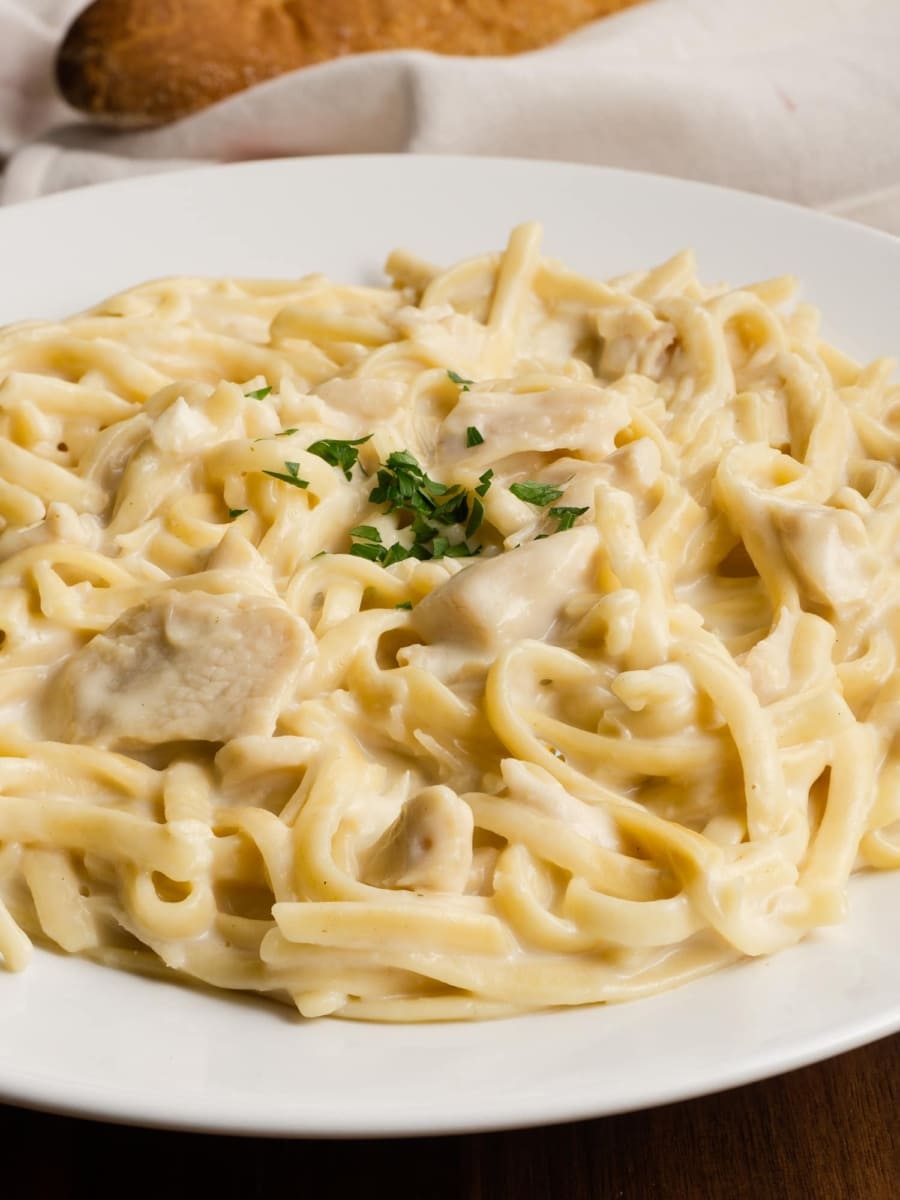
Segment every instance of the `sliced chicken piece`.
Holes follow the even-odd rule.
[[[601,348],[597,372],[602,379],[615,380],[628,373],[639,373],[658,380],[675,342],[676,332],[673,325],[658,318],[651,305],[632,297],[627,302],[602,307],[596,311],[596,327],[601,339]]]
[[[467,462],[495,464],[510,455],[530,451],[581,451],[592,460],[602,460],[615,449],[615,435],[631,421],[629,403],[624,393],[584,384],[577,384],[539,392],[511,393],[473,389],[462,393],[458,403],[443,423],[437,448],[437,461],[455,462],[466,445],[468,426],[477,428],[485,441],[467,456]]]
[[[465,888],[472,865],[473,812],[450,788],[433,785],[407,800],[399,816],[374,845],[367,858],[363,873],[364,879],[375,886],[405,889],[461,893]]]
[[[386,420],[395,416],[402,406],[406,397],[406,385],[397,380],[364,377],[360,378],[335,378],[318,385],[315,394],[328,405],[325,412],[333,422],[335,409],[351,418],[357,418],[367,423]],[[365,433],[372,431],[367,425]]]
[[[806,494],[817,483],[807,469],[788,456],[758,445],[736,445],[726,451],[717,469],[713,486],[715,502],[724,512],[732,528],[742,536],[746,550],[778,607],[790,600],[790,589],[785,587],[786,580],[802,600],[839,610],[865,600],[880,565],[866,522],[856,513],[808,498]]]
[[[599,537],[594,526],[582,526],[527,543],[497,557],[476,561],[430,593],[412,612],[412,625],[426,642],[469,645],[476,653],[496,653],[502,645],[527,638],[541,638],[547,634],[571,597],[592,588]]]
[[[858,515],[847,510],[805,503],[772,505],[772,522],[782,541],[782,546],[802,589],[813,602],[837,608],[860,601],[866,596],[877,567],[864,523]]]
[[[313,639],[310,630],[281,603],[264,597],[167,591],[129,610],[69,659],[51,686],[60,739],[120,749],[187,740],[223,743],[239,735],[270,735]]]

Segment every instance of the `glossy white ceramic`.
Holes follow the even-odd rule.
[[[278,1006],[140,978],[42,952],[23,976],[0,974],[0,1099],[106,1119],[183,1128],[290,1136],[386,1136],[493,1129],[607,1114],[722,1089],[823,1058],[900,1029],[900,875],[854,879],[848,922],[770,960],[745,963],[682,989],[631,1005],[551,1013],[480,1024],[395,1027],[303,1020]],[[807,211],[702,185],[589,167],[485,159],[357,157],[264,162],[152,177],[72,192],[0,212],[0,321],[67,314],[147,277],[169,274],[293,275],[319,269],[346,280],[375,281],[387,250],[402,244],[439,263],[501,245],[513,223],[535,217],[546,223],[546,251],[585,272],[605,276],[654,263],[687,244],[697,248],[703,279],[742,282],[790,271],[803,279],[803,295],[823,306],[827,335],[861,358],[900,349],[900,241]]]

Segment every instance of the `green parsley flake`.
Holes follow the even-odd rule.
[[[564,489],[533,481],[525,481],[520,483],[515,483],[510,486],[510,492],[519,499],[536,506],[543,507],[558,499],[563,495]]]
[[[480,527],[483,521],[484,515],[484,507],[478,496],[474,496],[471,504],[470,513],[465,530],[465,534],[467,538],[471,537]]]
[[[352,528],[349,536],[371,542],[380,544],[382,540],[380,532],[373,526],[363,525]]]
[[[493,469],[488,468],[479,478],[479,485],[474,489],[478,496],[484,497],[489,489],[494,475]]]
[[[387,551],[381,564],[386,567],[411,557],[415,557],[412,549],[405,547],[401,542],[395,542]]]
[[[277,434],[273,436],[277,437],[285,437],[294,435],[298,432],[298,428],[292,427],[293,428],[288,428],[281,431]]]
[[[231,520],[236,519],[249,511],[247,508],[228,508],[228,515]]]
[[[358,461],[358,447],[369,441],[373,435],[370,434],[362,438],[350,440],[330,439],[321,439],[307,447],[307,451],[321,458],[328,463],[343,470],[346,479],[351,480],[352,468]]]
[[[381,535],[376,527],[368,525],[359,525],[350,531],[351,538],[359,539],[351,545],[350,551],[351,555],[379,563],[383,566],[389,566],[410,556],[410,551],[400,543],[396,541],[391,547],[386,547],[383,543]]]
[[[434,507],[431,514],[431,520],[440,525],[462,524],[467,520],[469,512],[469,499],[464,489],[449,495],[444,502]]]
[[[350,555],[362,558],[375,562],[382,562],[386,554],[386,550],[383,545],[366,542],[354,542],[350,548]]]
[[[273,390],[272,386],[266,386],[258,389],[249,391],[244,393],[246,397],[258,400],[262,400],[269,396]]]
[[[309,481],[299,478],[299,463],[289,461],[285,461],[284,465],[286,470],[284,473],[267,470],[263,470],[263,474],[300,489],[306,489],[309,485]]]
[[[484,443],[484,438],[479,429],[474,426],[468,426],[466,432],[466,445],[468,449]]]
[[[471,386],[475,381],[470,379],[466,379],[453,370],[448,369],[447,374],[451,381],[458,386],[460,386],[462,391],[465,392],[469,390]]]
[[[412,605],[411,601],[405,601],[399,603],[395,605],[395,609],[408,610],[412,610]]]
[[[588,511],[588,506],[581,507],[563,506],[549,508],[549,516],[558,519],[558,525],[557,532],[565,531],[572,528],[576,519]]]

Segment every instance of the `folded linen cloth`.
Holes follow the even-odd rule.
[[[592,24],[544,50],[512,58],[464,59],[396,51],[341,59],[272,79],[169,126],[134,132],[103,130],[73,113],[53,94],[52,67],[56,45],[83,0],[0,0],[0,153],[9,155],[0,187],[0,200],[11,202],[95,181],[204,163],[289,155],[390,151],[522,156],[599,163],[715,182],[823,208],[900,233],[900,71],[900,4],[895,0],[653,0]]]

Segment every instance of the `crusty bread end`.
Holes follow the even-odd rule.
[[[62,94],[72,106],[103,121],[126,125],[157,124],[177,119],[251,85],[292,70],[345,55],[391,49],[418,49],[453,55],[509,55],[540,48],[592,20],[634,5],[642,0],[327,0],[122,0],[96,0],[72,23],[57,57],[57,79]]]

